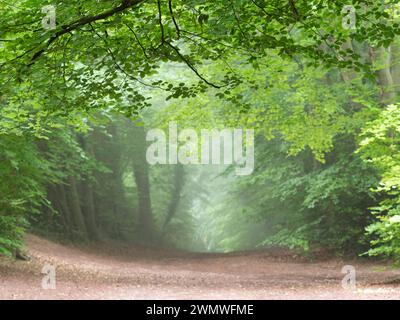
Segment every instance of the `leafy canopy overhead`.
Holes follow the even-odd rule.
[[[26,105],[36,104],[68,113],[70,108],[97,109],[111,105],[129,115],[135,114],[138,109],[149,104],[143,89],[159,88],[169,91],[172,97],[191,97],[211,86],[227,91],[242,81],[236,74],[234,69],[227,65],[225,75],[212,77],[200,69],[208,61],[228,61],[231,54],[240,54],[249,65],[256,67],[268,57],[271,50],[284,57],[300,55],[310,63],[369,70],[362,62],[359,55],[351,49],[344,49],[344,45],[349,39],[377,46],[387,46],[400,31],[399,26],[388,19],[390,5],[395,5],[398,1],[386,1],[386,6],[377,0],[353,1],[357,16],[357,29],[347,30],[342,27],[343,8],[350,3],[346,0],[333,1],[313,0],[225,0],[217,1],[183,0],[78,0],[59,1],[21,0],[16,3],[6,0],[0,2],[0,88],[2,103],[9,103],[6,93],[18,94]],[[156,74],[163,61],[183,64],[197,76],[199,82],[190,84],[169,82]],[[55,5],[57,27],[53,30],[45,30],[42,25],[44,5]]]

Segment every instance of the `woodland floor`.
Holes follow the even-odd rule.
[[[117,251],[116,246],[79,248],[58,244],[29,234],[27,238],[27,247],[32,258],[29,262],[0,259],[0,299],[400,299],[400,269],[394,269],[389,265],[356,260],[346,261],[335,259],[314,262],[306,261],[293,257],[288,252],[272,250],[227,254],[206,254],[159,250],[140,247],[119,246]],[[57,286],[55,290],[44,290],[41,285],[43,276],[42,269],[47,262],[57,267]],[[357,290],[342,289],[341,282],[344,276],[341,272],[343,265],[353,265],[357,272]]]

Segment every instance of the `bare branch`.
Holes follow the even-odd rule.
[[[215,88],[219,89],[223,86],[219,86],[214,84],[210,82],[200,74],[196,68],[192,65],[184,55],[182,55],[178,48],[171,44],[170,42],[166,41],[164,42],[173,49],[184,63],[203,81],[207,84]]]
[[[149,58],[147,54],[147,52],[145,48],[138,37],[135,31],[126,23],[123,24],[133,33],[133,34],[137,42],[141,48],[143,52],[143,53],[147,60],[149,60]]]
[[[273,18],[273,16],[265,10],[265,8],[263,7],[254,0],[251,0],[253,4],[259,8],[264,14],[266,16],[269,18]]]
[[[178,24],[175,18],[175,17],[172,5],[172,0],[169,0],[169,9],[173,22],[174,23],[177,34],[178,40],[180,37],[180,29]]]
[[[165,41],[165,36],[164,27],[162,21],[162,16],[161,1],[159,0],[157,0],[158,8],[159,18],[159,22],[161,33],[161,46]]]
[[[289,5],[292,11],[292,13],[295,19],[298,20],[300,19],[300,16],[295,4],[295,0],[289,0]]]

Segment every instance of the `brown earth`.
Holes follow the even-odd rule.
[[[387,264],[367,262],[356,260],[344,261],[337,259],[314,262],[306,261],[293,257],[288,252],[273,250],[224,254],[187,253],[183,252],[151,249],[143,247],[115,246],[80,248],[58,244],[29,234],[27,238],[27,247],[32,260],[28,262],[0,259],[0,299],[400,299],[400,271]],[[47,263],[56,267],[56,290],[46,290],[42,288],[42,280],[45,275],[40,272]],[[357,286],[355,290],[342,288],[342,280],[344,276],[341,271],[344,265],[351,265],[356,268]]]

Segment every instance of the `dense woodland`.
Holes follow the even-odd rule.
[[[24,232],[29,231],[60,240],[81,243],[115,240],[135,244],[168,246],[197,251],[228,251],[280,246],[298,249],[306,254],[321,249],[334,255],[373,256],[400,260],[400,110],[397,104],[400,92],[400,1],[248,0],[205,1],[201,0],[74,0],[62,1],[22,0],[15,2],[4,0],[0,5],[0,253],[9,256],[23,248]],[[182,128],[255,128],[255,170],[250,176],[236,177],[231,166],[171,165],[149,165],[146,159],[146,131],[152,128],[166,129],[172,120]],[[43,27],[44,5],[55,5],[56,26],[48,30]],[[354,27],[345,28],[351,22],[342,8],[350,4],[354,5],[356,22]]]

